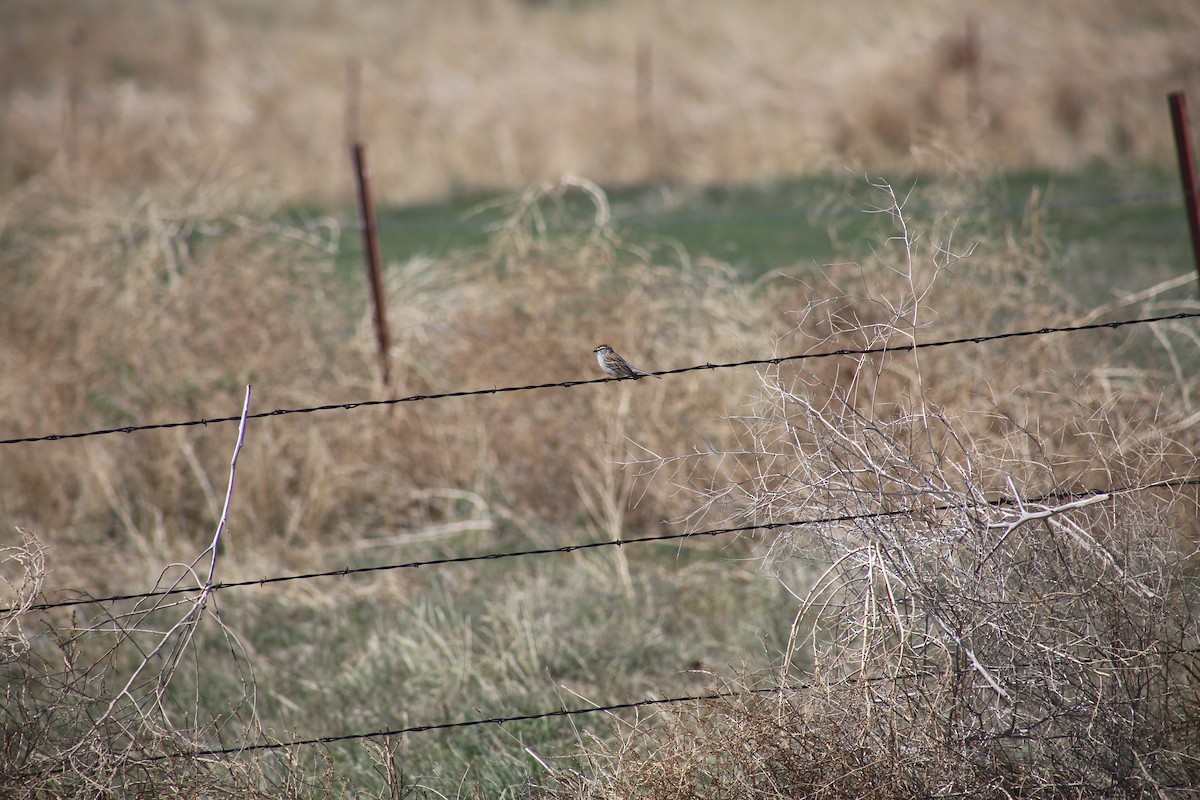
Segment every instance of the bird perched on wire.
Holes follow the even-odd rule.
[[[608,375],[615,378],[631,378],[637,380],[650,374],[633,366],[606,344],[601,344],[593,350],[597,357],[597,361],[601,369]],[[661,379],[660,375],[652,376]]]

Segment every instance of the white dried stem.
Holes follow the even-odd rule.
[[[247,385],[243,408],[239,424],[238,434],[235,447],[231,458],[229,478],[224,503],[219,521],[211,544],[208,549],[211,554],[210,566],[205,585],[206,592],[211,589],[217,563],[222,533],[226,525],[234,487],[237,463],[245,438],[246,423],[250,405],[252,387]]]

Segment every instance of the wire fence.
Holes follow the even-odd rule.
[[[989,343],[1009,339],[1101,330],[1114,330],[1129,326],[1200,317],[1200,312],[1180,312],[1168,315],[1068,326],[1046,327],[927,342],[856,349],[847,349],[719,363],[708,363],[647,373],[656,376],[677,375],[691,372],[757,366],[775,366],[785,363],[824,358],[904,353],[925,349]],[[599,378],[413,395],[397,398],[338,403],[261,412],[248,415],[247,420],[331,411],[349,411],[362,408],[389,406],[407,403],[553,389],[563,389],[637,378],[607,378]],[[214,425],[241,421],[242,417],[238,415],[160,423],[147,423],[86,431],[0,439],[0,445],[10,445],[79,439],[123,433]]]
[[[258,743],[243,746],[186,752],[155,757],[161,759],[184,756],[191,757],[205,757],[326,744],[376,738],[388,738],[403,735],[518,722],[542,720],[613,712],[690,702],[698,702],[774,693],[802,687],[766,687],[693,695],[648,699],[615,704],[590,706],[518,715],[502,716],[355,733],[297,739],[281,742]]]
[[[564,718],[681,704],[800,692],[813,688],[815,683],[801,682],[782,686],[755,687],[690,695],[673,696],[602,705],[595,705],[515,715],[498,716],[343,734],[291,739],[286,741],[264,742],[220,748],[180,752],[153,756],[151,760],[185,757],[198,758],[287,749],[297,747],[322,745],[475,727]],[[849,677],[844,680],[852,684],[895,683],[921,678],[920,672],[901,674]],[[1195,655],[1200,649],[1181,647],[1170,651],[1174,655]],[[1025,735],[1013,731],[1010,735],[1017,737]],[[1130,704],[1139,702],[1135,698]]]
[[[850,514],[675,533],[575,543],[558,547],[486,553],[363,567],[337,569],[210,584],[202,587],[179,586],[134,593],[36,603],[29,606],[0,608],[0,614],[142,600],[337,577],[410,569],[431,569],[470,563],[561,554],[651,543],[726,536],[815,525],[844,523],[913,514],[916,509],[908,508],[864,514]],[[663,697],[626,702],[377,730],[160,754],[152,759],[213,757],[493,725],[562,718],[793,691],[804,686],[775,686],[700,694]],[[78,432],[25,436],[0,440],[0,445],[31,444],[155,430],[214,425],[243,420],[357,409],[436,400],[577,387],[622,379],[599,378],[411,395],[403,397],[282,409],[246,415],[139,424]],[[1106,330],[1170,321],[1200,318],[1200,312],[1182,312],[1166,315],[1066,326],[1053,326],[934,341],[856,349],[841,349],[720,363],[706,363],[650,373],[659,376],[684,374],[695,371],[778,365],[812,359],[877,355],[994,342],[1009,339]],[[1200,477],[1179,476],[1145,485],[1063,492],[1028,498],[1002,497],[986,502],[991,506],[1044,503],[1053,500],[1095,499],[1135,492],[1200,485]],[[1125,195],[1044,205],[1043,208],[1069,208],[1173,200],[1179,197],[1178,191]],[[667,220],[623,221],[617,224],[644,227],[737,219],[730,215],[698,215]],[[956,208],[945,213],[997,210],[1018,210],[1023,204],[978,205]],[[836,212],[826,213],[782,208],[775,213],[781,218],[836,216]],[[923,512],[952,510],[961,506],[948,504],[919,509]],[[396,221],[382,226],[416,227],[420,225]],[[897,680],[896,675],[862,680]]]
[[[135,593],[37,603],[19,609],[15,607],[0,608],[0,615],[20,610],[38,611],[198,593],[202,591],[213,592],[236,588],[257,587],[300,581],[411,569],[428,569],[477,562],[549,555],[568,554],[601,548],[718,537],[760,531],[873,520],[914,514],[917,509],[903,508],[894,510],[859,514],[848,514],[666,534],[577,543],[557,547],[450,557],[390,564],[328,570],[237,581],[217,582],[205,586],[168,588]],[[1200,477],[1187,476],[1161,480],[1144,485],[1052,493],[1026,498],[1001,497],[987,502],[990,507],[1038,504],[1102,498],[1157,489],[1200,485]],[[923,513],[957,510],[962,505],[942,504],[920,509]]]
[[[569,553],[612,547],[730,535],[811,525],[844,523],[915,513],[909,508],[863,514],[850,514],[687,532],[568,544],[560,547],[460,556],[365,567],[340,569],[209,584],[202,587],[178,587],[96,598],[83,598],[0,609],[0,614],[164,597],[239,588],[405,569],[428,569],[468,563]],[[160,759],[176,757],[208,757],[345,742],[474,727],[579,716],[783,691],[786,686],[647,699],[620,703],[384,729],[190,751],[154,756]],[[701,370],[773,365],[812,358],[906,352],[924,348],[986,343],[1003,339],[1107,329],[1200,317],[1200,313],[1182,313],[1152,317],[1070,326],[1044,328],[904,345],[792,355],[727,363],[698,365],[655,373],[663,376]],[[608,378],[450,393],[299,409],[286,409],[245,416],[249,419],[328,410],[350,410],[361,407],[423,400],[575,386],[608,382]],[[1074,492],[1061,492],[1030,498],[1001,497],[987,502],[991,505],[1032,505],[1052,500],[1097,499],[1124,493],[1199,485],[1200,477],[1179,476],[1143,486],[1114,487]],[[4,444],[44,441],[168,427],[209,424],[244,419],[243,417],[135,426],[105,431],[5,440]],[[958,506],[946,504],[921,511],[947,511]]]

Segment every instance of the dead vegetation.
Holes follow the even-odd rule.
[[[252,424],[232,514],[225,580],[297,571],[373,542],[501,548],[561,543],[564,528],[613,538],[672,519],[692,525],[860,517],[721,547],[726,555],[763,557],[794,600],[795,621],[777,669],[744,680],[801,687],[779,695],[673,712],[588,748],[583,770],[558,774],[558,796],[736,797],[752,790],[787,796],[1021,795],[1169,793],[1195,779],[1194,487],[1166,482],[1195,474],[1190,335],[1185,322],[1132,329],[697,373],[679,380],[484,397]],[[967,240],[950,221],[911,231],[896,194],[880,183],[877,206],[895,221],[897,235],[851,267],[813,279],[740,284],[721,265],[628,245],[602,225],[566,237],[539,232],[562,191],[585,191],[603,224],[607,199],[587,182],[568,181],[520,197],[488,248],[437,264],[393,265],[387,285],[398,320],[396,394],[590,377],[589,347],[602,335],[655,369],[755,356],[767,330],[778,353],[895,346],[1023,325],[1088,321],[1094,316],[1053,296],[1026,233]],[[84,619],[52,614],[47,634],[27,635],[35,617],[22,610],[43,588],[43,546],[55,549],[55,585],[98,594],[164,582],[163,563],[188,563],[207,541],[219,506],[232,429],[218,426],[6,449],[5,511],[40,537],[9,553],[8,671],[13,675],[5,781],[30,793],[201,787],[215,796],[246,790],[286,797],[315,763],[301,753],[263,762],[162,757],[260,735],[257,673],[221,683],[228,709],[210,722],[213,685],[190,702],[215,651],[201,655],[190,635],[203,619],[239,670],[259,662],[213,611],[182,600]],[[339,310],[328,240],[315,229],[267,227],[215,206],[134,207],[60,231],[22,230],[14,240],[3,336],[27,346],[6,354],[6,402],[25,430],[49,432],[69,418],[82,427],[232,413],[245,382],[259,385],[261,409],[375,395],[368,316]],[[622,550],[602,571],[570,580],[569,594],[604,593],[655,622],[653,637],[682,629],[651,602],[676,584],[662,568]],[[424,609],[430,590],[387,573],[329,596],[299,589],[288,604],[301,614],[386,602]],[[527,627],[565,588],[512,576],[513,624]],[[1112,309],[1127,317],[1195,307],[1148,291]],[[528,678],[552,652],[534,644],[499,660]],[[452,652],[473,638],[471,623],[443,635],[430,620],[432,650]],[[522,684],[511,674],[473,675],[497,703]],[[92,552],[103,542],[109,567],[72,571],[67,553]],[[694,598],[706,626],[742,612]],[[682,580],[712,585],[711,573],[681,570]],[[604,685],[584,667],[590,698]],[[322,771],[326,793],[346,776]],[[46,308],[45,323],[19,312]]]
[[[449,770],[487,758],[512,767],[487,790],[503,796],[536,759],[545,793],[559,797],[1176,797],[1197,784],[1196,487],[1197,421],[1193,325],[1182,323],[688,374],[677,378],[256,420],[243,453],[221,578],[230,581],[356,563],[567,544],[580,538],[812,518],[857,518],[761,537],[687,543],[665,558],[624,548],[562,567],[415,579],[395,573],[203,606],[178,597],[85,612],[29,610],[33,601],[203,581],[189,569],[219,514],[233,428],[219,425],[5,447],[0,512],[21,538],[3,548],[0,659],[5,688],[0,783],[11,796],[448,796],[470,782]],[[980,5],[928,20],[925,3],[833,11],[760,3],[758,16],[730,6],[502,3],[345,7],[340,4],[163,6],[73,18],[42,2],[4,5],[0,125],[0,265],[0,402],[6,434],[25,435],[234,414],[251,382],[258,410],[597,376],[588,351],[605,339],[646,369],[914,343],[991,331],[1197,310],[1154,287],[1091,309],[1049,277],[1050,254],[1035,204],[1019,230],[962,217],[913,231],[891,186],[872,196],[897,225],[893,241],[849,249],[843,262],[747,285],[725,264],[667,241],[635,244],[608,227],[607,198],[588,180],[549,181],[517,196],[485,249],[388,265],[396,380],[378,386],[367,306],[335,273],[341,231],[330,220],[278,223],[279,202],[342,196],[345,39],[363,62],[363,119],[381,192],[393,200],[579,172],[601,181],[732,180],[843,165],[894,164],[953,173],[962,162],[1065,166],[1092,159],[1169,158],[1160,98],[1195,83],[1193,4]],[[427,751],[410,739],[344,751],[298,748],[255,757],[186,754],[256,739],[440,719],[453,709],[543,710],[574,696],[600,702],[650,695],[680,680],[693,687],[791,687],[555,737],[583,754],[558,762],[509,730]],[[787,597],[784,632],[738,675],[750,618],[771,624],[770,588]],[[653,116],[635,106],[635,29],[653,45]],[[579,233],[547,232],[565,192],[586,196],[593,212]],[[419,786],[410,771],[429,762],[450,768]],[[728,566],[765,563],[767,579]]]
[[[186,176],[224,169],[236,175],[266,174],[289,201],[346,199],[347,62],[361,64],[358,126],[370,144],[379,197],[391,201],[443,196],[462,187],[518,187],[571,172],[608,185],[651,181],[730,182],[841,169],[880,170],[901,161],[935,173],[965,162],[999,166],[1065,168],[1112,160],[1167,161],[1173,155],[1164,117],[1166,92],[1197,89],[1199,72],[1192,48],[1200,18],[1187,0],[1034,2],[853,4],[834,8],[763,1],[734,7],[721,3],[523,3],[501,0],[465,4],[356,2],[206,3],[203,8],[112,0],[86,10],[67,0],[13,0],[0,9],[4,46],[0,48],[0,186],[9,187],[50,172],[68,194],[107,181],[170,185]]]

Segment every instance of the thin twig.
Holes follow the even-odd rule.
[[[205,584],[206,589],[211,588],[213,584],[221,537],[226,525],[234,486],[237,461],[243,445],[252,392],[252,386],[247,384],[244,404],[239,426],[237,439],[231,460],[229,479],[224,504],[219,522],[212,541],[208,549],[211,553],[210,567]]]

